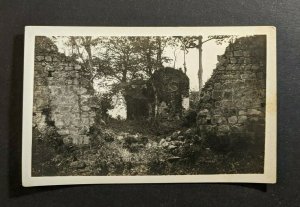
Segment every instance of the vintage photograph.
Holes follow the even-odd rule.
[[[276,109],[276,66],[275,61],[276,51],[268,49],[269,40],[275,32],[271,27],[262,27],[262,31],[244,27],[240,33],[238,27],[227,32],[226,28],[212,31],[198,28],[186,33],[187,28],[177,28],[172,32],[155,32],[146,34],[130,28],[123,34],[102,32],[104,28],[99,27],[99,32],[78,34],[64,32],[46,32],[39,26],[41,32],[36,32],[27,43],[33,49],[29,59],[31,66],[25,64],[24,74],[28,70],[32,70],[32,84],[27,99],[31,99],[32,105],[25,106],[30,118],[26,118],[26,137],[23,133],[23,145],[28,144],[22,151],[30,156],[23,159],[23,174],[27,174],[31,178],[96,177],[100,176],[102,180],[106,177],[148,177],[157,178],[175,176],[213,175],[233,176],[238,175],[265,175],[266,169],[273,175],[265,182],[275,182],[276,158]],[[273,120],[268,126],[266,117],[270,112]],[[270,70],[275,76],[270,76],[272,85],[267,83]],[[193,182],[202,182],[200,178]],[[270,135],[268,143],[265,138]],[[275,95],[267,98],[267,94]]]

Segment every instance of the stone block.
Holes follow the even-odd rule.
[[[209,110],[208,109],[205,109],[201,110],[198,114],[198,116],[205,116],[209,115]]]
[[[85,88],[81,88],[83,87],[79,88],[78,93],[81,95],[86,93],[87,91],[87,89]]]
[[[238,114],[241,115],[246,115],[246,112],[244,110],[240,110]]]
[[[232,51],[233,48],[231,44],[230,45],[226,47],[225,52],[228,52]]]
[[[254,116],[255,117],[252,116],[247,119],[251,122],[258,122],[260,119],[258,117]]]
[[[81,69],[81,65],[75,65],[74,68],[76,70],[80,70]]]
[[[75,135],[75,134],[71,136],[72,144],[76,145],[80,145],[83,144],[83,140],[82,135]]]
[[[260,89],[259,92],[260,96],[264,98],[265,98],[266,94],[266,89]]]
[[[246,69],[247,71],[251,69],[252,65],[251,64],[247,64],[245,67],[245,71]]]
[[[92,126],[95,122],[94,117],[90,117],[89,121],[89,125]]]
[[[53,66],[47,65],[45,67],[46,72],[47,71],[54,71],[55,69]]]
[[[212,108],[212,104],[210,103],[204,103],[203,106],[204,108],[208,108],[211,109]]]
[[[215,83],[214,85],[214,89],[219,90],[223,89],[222,88],[222,84],[220,83]]]
[[[66,80],[65,83],[67,85],[72,85],[73,83],[74,82],[70,79],[68,80]]]
[[[226,118],[222,116],[218,115],[214,115],[212,119],[212,124],[226,124],[227,122]]]
[[[66,69],[65,70],[69,71],[73,70],[73,67],[69,66],[68,66],[64,68]]]
[[[65,125],[63,121],[59,119],[56,119],[55,121],[55,125],[58,129],[62,129]]]
[[[238,51],[234,51],[234,56],[237,57],[243,56],[243,51],[239,50]]]
[[[251,68],[253,70],[259,70],[260,68],[259,64],[253,64]]]
[[[245,58],[244,61],[245,64],[251,64],[252,60],[251,62],[251,58]]]
[[[69,134],[69,130],[67,129],[61,129],[56,131],[58,132],[57,133],[61,135],[68,135]]]
[[[218,69],[220,70],[224,70],[227,69],[223,66],[218,66]]]
[[[234,103],[230,100],[222,100],[221,102],[221,106],[227,108],[232,106],[233,104]]]
[[[67,136],[63,138],[63,143],[67,145],[69,145],[73,143],[73,138],[71,136]]]
[[[247,119],[247,116],[243,115],[241,116],[239,116],[238,119],[238,123],[245,123]]]
[[[266,84],[265,80],[260,80],[258,84],[258,88],[262,89],[266,89]]]
[[[219,108],[217,107],[220,107],[222,105],[221,101],[217,101],[214,103],[215,107]]]
[[[232,64],[228,64],[226,68],[226,70],[232,70],[233,65]]]
[[[47,79],[43,78],[36,77],[34,81],[34,85],[37,86],[41,86],[46,85],[46,80]]]
[[[85,124],[81,124],[81,128],[79,129],[79,133],[80,135],[84,135],[88,133],[89,131],[89,124],[87,124],[83,125]]]
[[[263,79],[264,81],[265,77],[265,74],[263,72],[260,72],[256,73],[257,80],[258,79]]]
[[[243,56],[248,57],[250,57],[250,51],[246,50],[244,51],[243,52]]]
[[[201,99],[201,100],[206,102],[206,101],[210,100],[211,96],[210,97],[209,93],[208,93],[204,94],[204,95]]]
[[[85,112],[90,110],[91,108],[89,106],[85,105],[81,107],[81,110]]]
[[[43,61],[44,60],[44,56],[37,56],[35,57],[36,61]]]
[[[75,135],[77,135],[79,132],[78,128],[77,128],[73,126],[72,125],[69,129],[70,134]]]
[[[210,132],[215,130],[217,126],[213,125],[205,125],[204,128],[205,131]]]
[[[251,73],[249,74],[248,72],[247,74],[243,74],[241,75],[241,79],[245,80],[250,79],[255,79],[256,78],[256,74],[255,73]]]
[[[238,120],[236,116],[232,116],[228,118],[228,123],[231,124],[236,124]]]
[[[230,51],[226,51],[225,54],[225,56],[229,58],[232,57],[233,57],[233,53]]]
[[[217,108],[213,110],[213,114],[217,115],[221,115],[222,113],[221,109]]]
[[[76,71],[73,70],[69,72],[68,75],[69,77],[74,78],[76,77]]]
[[[224,94],[224,98],[227,99],[232,99],[233,93],[232,91],[225,91]]]
[[[76,119],[72,119],[71,122],[71,124],[75,126],[79,126],[80,124],[80,119],[74,118]]]
[[[223,60],[224,59],[223,55],[217,55],[217,61],[219,61],[219,62]]]
[[[244,62],[244,59],[246,58],[243,57],[239,57],[238,59],[238,63],[241,64],[245,63]]]
[[[52,61],[54,62],[58,62],[60,60],[56,57],[53,57]]]
[[[72,123],[72,117],[70,117],[66,112],[65,115],[63,119],[65,126],[70,126]]]
[[[217,134],[219,135],[227,133],[230,131],[230,127],[227,125],[219,125],[221,126],[217,126]]]
[[[203,125],[206,125],[207,124],[207,120],[206,117],[200,117],[199,119],[198,117],[198,122]]]
[[[81,114],[81,117],[89,117],[89,112],[84,112],[84,110]]]
[[[233,65],[232,66],[232,70],[235,70],[231,73],[233,73],[237,70],[240,70],[240,64],[235,64]]]
[[[52,57],[50,56],[45,56],[45,61],[50,62],[52,61]]]
[[[89,144],[90,140],[89,136],[83,136],[83,144]]]
[[[262,112],[256,109],[248,109],[247,112],[248,115],[261,115],[262,113]]]
[[[230,59],[230,63],[235,64],[237,63],[237,59],[233,57],[231,58]]]
[[[223,92],[220,90],[215,90],[214,92],[213,90],[212,97],[213,99],[220,100],[222,98]]]

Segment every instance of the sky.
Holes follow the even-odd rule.
[[[203,82],[205,85],[205,82],[209,79],[212,74],[213,70],[216,68],[217,60],[217,56],[220,55],[224,54],[225,50],[229,43],[225,42],[221,45],[218,45],[212,40],[203,44],[202,53],[203,78]],[[186,57],[187,76],[189,77],[190,81],[190,90],[193,91],[198,91],[198,79],[199,57],[199,53],[197,49],[190,49]],[[183,51],[178,50],[177,55],[175,66],[177,68],[181,67],[182,69],[183,67]],[[164,54],[173,58],[174,57],[173,52],[174,54],[174,49],[173,51],[169,49]],[[174,66],[174,62],[165,65],[168,66],[172,67]],[[207,39],[205,38],[205,36],[203,40]]]
[[[203,84],[211,77],[213,71],[216,67],[217,61],[217,56],[224,54],[225,50],[229,43],[225,42],[221,45],[217,45],[215,41],[211,40],[203,44],[202,53],[203,75]],[[198,67],[199,61],[199,54],[197,49],[189,49],[189,51],[186,55],[187,76],[189,77],[190,81],[190,91],[198,91],[198,78],[197,74],[199,66]],[[57,37],[55,42],[60,52],[65,53],[67,56],[69,51],[66,48],[65,43],[68,37]],[[175,51],[176,57],[175,68],[183,68],[183,51],[178,49]],[[170,47],[165,47],[164,55],[174,60],[174,49]],[[172,61],[167,64],[164,64],[165,66],[172,67],[174,66],[174,61]],[[203,36],[203,40],[207,39],[207,36]]]

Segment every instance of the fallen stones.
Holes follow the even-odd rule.
[[[171,150],[175,149],[176,148],[178,147],[172,144],[170,144],[169,146],[168,144],[168,149]]]

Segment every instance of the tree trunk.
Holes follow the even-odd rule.
[[[183,44],[183,51],[184,55],[183,53],[184,57],[184,64],[183,62],[184,70],[185,75],[187,71],[186,62],[186,46],[184,42]]]
[[[147,62],[147,71],[150,78],[152,75],[152,70],[151,55],[151,49],[149,45],[148,46],[148,50],[146,54]]]
[[[158,37],[156,39],[158,45],[157,48],[157,61],[158,69],[162,68],[162,52],[161,43],[161,39],[162,38]]]
[[[199,93],[200,95],[203,86],[203,82],[202,77],[203,73],[202,58],[202,38],[204,37],[200,36],[199,37],[198,42],[199,58],[199,66],[198,75],[199,89]]]

